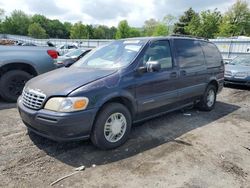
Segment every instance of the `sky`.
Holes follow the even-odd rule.
[[[145,20],[152,18],[159,20],[161,20],[165,15],[170,14],[178,17],[186,10],[191,7],[198,12],[202,10],[213,9],[217,8],[220,12],[225,12],[237,0],[0,0],[0,8],[5,9],[5,15],[9,15],[14,9],[21,10],[30,15],[37,14],[41,14],[51,19],[58,19],[61,21],[68,21],[74,23],[80,21],[85,24],[91,24],[95,25],[98,24],[112,26],[117,26],[120,21],[126,19],[131,26],[137,27],[141,27]]]

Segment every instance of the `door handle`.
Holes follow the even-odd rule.
[[[184,76],[186,75],[186,71],[185,70],[181,70],[183,71],[180,71],[180,74]]]
[[[177,76],[177,72],[171,72],[170,75],[171,78],[176,78]]]

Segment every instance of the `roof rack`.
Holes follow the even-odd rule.
[[[194,38],[198,39],[209,40],[207,38],[195,36],[190,35],[178,34],[173,34],[169,36],[180,37]]]

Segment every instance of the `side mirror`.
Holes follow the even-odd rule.
[[[76,62],[75,61],[74,59],[68,59],[63,62],[63,63],[65,67],[69,67]]]
[[[148,72],[156,72],[160,71],[161,68],[161,64],[157,61],[148,61],[146,64],[147,73]]]

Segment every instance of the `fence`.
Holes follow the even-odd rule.
[[[47,41],[51,41],[54,44],[58,46],[58,45],[70,43],[76,43],[80,44],[81,47],[93,48],[110,42],[114,40],[97,39],[99,40],[87,39],[36,39],[29,37],[25,36],[13,35],[4,34],[0,34],[0,38],[5,38],[24,42],[31,43],[42,46],[46,46],[47,45]],[[243,55],[250,54],[250,39],[211,39],[209,40],[216,44],[225,60],[232,59],[237,56]]]
[[[219,49],[223,57],[223,59],[228,60],[230,60],[238,56],[245,55],[249,54],[250,56],[250,39],[210,39]]]
[[[27,43],[31,43],[35,44],[39,46],[47,46],[47,42],[49,41],[53,43],[54,45],[59,46],[63,44],[69,44],[76,43],[80,45],[81,47],[94,48],[108,43],[114,40],[100,39],[96,39],[98,40],[92,39],[37,39],[26,36],[14,35],[5,34],[1,34],[0,37],[0,38],[4,38],[14,40],[23,42]]]

